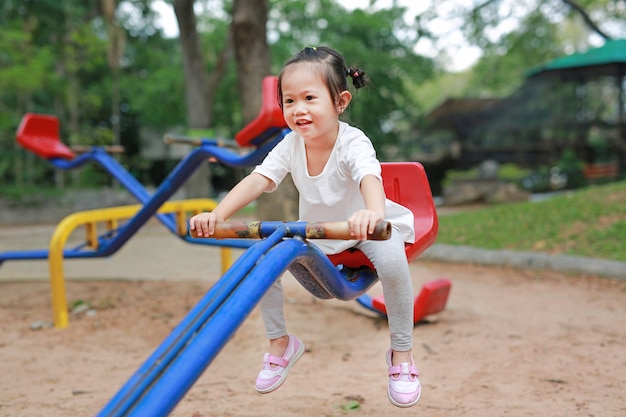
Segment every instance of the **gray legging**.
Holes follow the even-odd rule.
[[[370,260],[376,269],[382,285],[390,332],[391,348],[398,351],[409,351],[412,347],[413,315],[413,291],[411,277],[401,234],[394,228],[390,239],[385,241],[360,241],[355,247],[363,252]],[[263,297],[259,303],[268,340],[281,337],[287,334],[283,306],[283,294],[281,278],[279,278]]]

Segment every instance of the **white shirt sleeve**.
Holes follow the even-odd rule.
[[[295,134],[294,132],[290,132],[270,151],[261,164],[256,166],[253,172],[258,173],[266,177],[272,181],[274,186],[266,192],[273,192],[280,184],[291,170],[291,163],[293,155],[294,138]]]
[[[382,181],[380,163],[376,156],[376,151],[369,139],[362,131],[345,125],[346,131],[346,138],[341,144],[347,148],[340,154],[345,162],[347,168],[356,184],[360,185],[363,178],[367,175],[373,175]]]

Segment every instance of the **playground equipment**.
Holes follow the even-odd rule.
[[[59,223],[54,233],[48,249],[39,250],[9,251],[0,253],[0,266],[4,261],[48,259],[49,263],[54,322],[56,328],[62,328],[68,325],[67,308],[63,278],[62,259],[109,257],[117,251],[154,215],[169,231],[189,243],[211,245],[223,248],[222,259],[223,266],[229,266],[229,257],[224,249],[249,247],[252,243],[240,240],[192,239],[186,232],[186,219],[188,215],[213,208],[216,203],[211,200],[192,200],[177,202],[168,202],[169,198],[177,191],[200,165],[210,158],[214,158],[226,165],[234,167],[248,167],[260,163],[265,156],[288,132],[281,113],[278,121],[276,111],[262,110],[257,118],[236,136],[237,144],[252,150],[244,154],[237,153],[217,140],[207,139],[193,140],[196,147],[175,167],[152,195],[122,166],[107,151],[117,151],[117,148],[93,147],[80,149],[81,153],[76,152],[60,141],[59,122],[55,116],[31,113],[25,114],[15,135],[20,145],[47,160],[57,168],[67,170],[79,167],[87,163],[97,163],[103,168],[138,200],[139,206],[118,207],[75,213]],[[86,225],[87,244],[68,249],[62,248],[68,235],[79,225]],[[268,76],[263,85],[264,96],[275,96],[277,79]],[[98,222],[104,222],[106,231],[98,236],[96,231]],[[192,143],[188,139],[170,138],[168,142]],[[120,219],[129,219],[123,224],[117,224]]]
[[[415,243],[405,245],[406,256],[409,262],[415,259],[435,242],[438,230],[438,222],[436,210],[426,173],[422,165],[416,162],[381,163],[384,190],[387,197],[411,210],[414,216]],[[428,315],[444,310],[451,284],[447,279],[442,278],[424,284],[414,302],[414,323],[418,322]],[[373,270],[374,266],[362,252],[349,250],[341,253],[329,256],[332,263],[343,268],[354,269],[358,270],[364,268]],[[372,298],[366,293],[356,299],[365,308],[383,315],[387,314],[383,296]]]
[[[404,246],[408,262],[415,259],[436,240],[438,225],[436,211],[424,169],[422,165],[416,162],[381,163],[384,190],[387,197],[411,210],[414,217],[415,242]],[[424,284],[414,301],[414,323],[419,322],[429,315],[442,311],[445,307],[451,284],[449,280],[442,278]],[[337,298],[346,300],[345,296],[335,290],[335,275],[313,274],[308,270],[316,266],[291,265],[289,270],[303,286],[316,297],[324,299]],[[286,237],[297,236],[310,239],[350,239],[346,223],[311,223],[291,222],[285,232]],[[215,238],[239,238],[256,239],[269,237],[282,222],[227,222],[219,223],[215,234]],[[375,274],[374,267],[368,258],[359,250],[347,250],[338,254],[328,255],[330,262],[354,280],[361,278],[360,274]],[[365,308],[381,315],[387,315],[383,296],[371,297],[364,292],[355,299]],[[384,237],[388,238],[391,232],[389,223],[385,222],[378,224],[372,237],[379,240]],[[190,236],[196,237],[194,230]]]
[[[56,227],[50,240],[48,250],[22,251],[0,253],[0,261],[8,259],[48,259],[54,327],[59,328],[68,327],[69,321],[63,266],[63,258],[70,258],[103,257],[108,253],[106,246],[120,230],[119,221],[133,218],[141,209],[142,205],[130,205],[77,212],[66,216]],[[207,199],[191,199],[187,200],[165,202],[157,211],[158,214],[170,214],[174,216],[177,236],[186,239],[186,220],[189,213],[193,214],[213,209],[217,204],[214,200]],[[75,230],[82,226],[85,230],[85,242],[74,249],[64,249],[68,239]],[[222,252],[222,259],[223,271],[231,265],[230,252]],[[103,234],[98,234],[99,225],[103,225],[105,230]]]
[[[217,282],[99,413],[97,417],[143,416],[167,416],[202,374],[276,280],[287,270],[314,296],[325,299],[332,298],[343,300],[360,299],[378,281],[376,271],[368,267],[358,251],[340,253],[333,261],[306,238],[351,238],[347,232],[347,223],[342,226],[296,222],[254,222],[250,223],[221,223],[216,231],[216,237],[264,238],[247,250]],[[416,314],[432,314],[444,309],[451,285],[447,279],[441,278],[425,285],[419,299],[425,303]],[[436,234],[436,217],[427,218],[416,216],[416,223],[425,226],[417,230],[417,242],[406,247],[407,257],[415,257],[434,241]],[[386,189],[400,183],[389,172],[407,172],[400,169],[406,164],[384,164],[387,176],[383,178]],[[377,231],[371,239],[386,239],[390,234],[390,224],[377,224]],[[408,165],[419,170],[421,165],[414,163]]]

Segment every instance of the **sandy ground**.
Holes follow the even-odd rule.
[[[253,387],[266,347],[258,309],[252,314],[171,414],[180,417],[237,416],[379,416],[396,415],[443,416],[582,416],[615,417],[626,415],[626,281],[490,267],[417,261],[411,265],[416,293],[424,282],[444,276],[452,280],[453,286],[446,310],[415,326],[414,357],[422,375],[423,395],[417,406],[407,410],[394,408],[387,400],[384,355],[388,345],[387,322],[352,302],[316,300],[290,276],[285,277],[287,318],[290,331],[306,342],[307,351],[282,388],[270,395],[258,395]],[[47,261],[6,262],[0,269],[0,417],[71,416],[95,416],[124,383],[220,276],[219,249],[184,244],[155,224],[150,225],[110,259],[72,260],[65,262],[68,301],[85,300],[95,308],[95,314],[72,316],[69,328],[31,330],[31,323],[51,321]],[[0,250],[46,247],[53,227],[0,228]],[[358,409],[347,411],[343,408],[359,403]]]

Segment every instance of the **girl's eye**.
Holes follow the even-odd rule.
[[[284,102],[284,104],[289,104],[293,103],[293,100],[291,99],[285,99]]]
[[[315,98],[311,95],[309,95],[304,98],[308,101],[314,100],[313,99]]]

